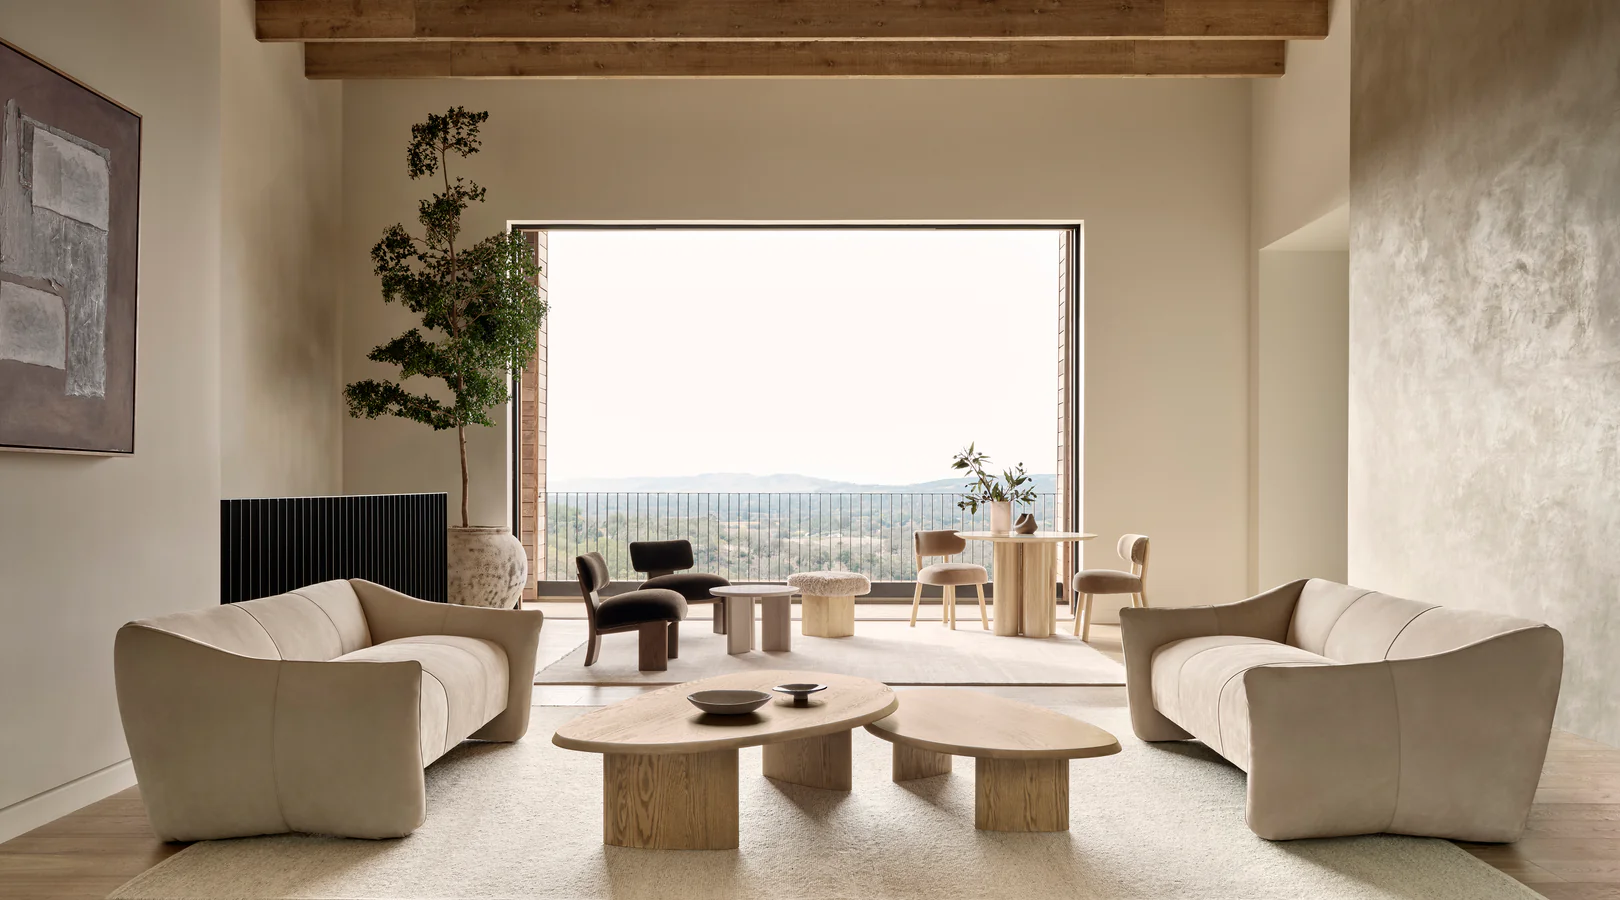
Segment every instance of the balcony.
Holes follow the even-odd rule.
[[[569,583],[575,576],[574,557],[593,550],[603,554],[614,580],[640,581],[630,564],[628,546],[633,541],[684,539],[692,542],[697,571],[712,572],[736,582],[780,582],[798,571],[838,570],[862,573],[875,583],[913,581],[916,575],[911,532],[925,530],[989,530],[988,509],[972,514],[957,508],[958,493],[794,493],[546,492],[546,520],[542,580]],[[1058,517],[1058,493],[1042,493],[1030,508],[1041,530],[1055,530]],[[984,542],[969,542],[967,551],[955,559],[991,567],[992,546]]]

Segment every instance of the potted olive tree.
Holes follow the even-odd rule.
[[[350,414],[357,417],[394,416],[421,423],[437,431],[455,430],[459,448],[461,480],[460,525],[448,528],[448,596],[451,603],[497,607],[515,607],[527,578],[527,560],[521,544],[506,525],[472,525],[468,515],[467,428],[494,425],[488,411],[508,403],[511,374],[522,370],[535,354],[540,326],[548,308],[537,290],[539,268],[523,236],[508,231],[475,241],[462,237],[462,215],[471,203],[483,203],[485,189],[449,172],[452,160],[479,152],[479,128],[489,115],[456,107],[413,126],[406,157],[411,179],[436,178],[438,189],[419,204],[420,236],[397,224],[389,227],[371,251],[385,302],[400,304],[420,318],[420,325],[370,351],[368,359],[399,368],[399,381],[370,379],[349,384],[344,391]],[[431,392],[407,388],[402,382],[419,377],[443,384]]]
[[[1032,478],[1026,474],[1023,462],[1004,472],[999,479],[987,472],[986,467],[990,460],[986,454],[977,451],[971,442],[969,447],[957,454],[952,463],[952,469],[969,473],[970,479],[958,507],[976,515],[980,505],[988,505],[990,512],[990,531],[1004,535],[1012,530],[1012,508],[1013,504],[1028,505],[1034,503],[1036,496]]]

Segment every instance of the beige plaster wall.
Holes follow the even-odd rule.
[[[1321,564],[1323,577],[1343,577],[1342,555],[1345,508],[1344,427],[1311,439],[1272,427],[1281,409],[1310,409],[1309,418],[1318,425],[1320,408],[1290,402],[1278,407],[1277,398],[1294,397],[1304,404],[1317,391],[1331,408],[1341,408],[1348,375],[1321,368],[1320,363],[1344,358],[1345,330],[1310,314],[1322,311],[1322,299],[1306,305],[1279,305],[1281,296],[1300,296],[1296,267],[1266,266],[1261,258],[1282,251],[1348,251],[1351,0],[1334,0],[1329,35],[1325,40],[1290,42],[1285,77],[1252,81],[1251,181],[1250,406],[1249,590],[1256,591],[1271,585],[1280,572],[1307,573],[1307,564]],[[1309,485],[1313,501],[1338,496],[1338,502],[1292,505],[1277,502],[1279,488]],[[1301,363],[1310,377],[1302,381],[1286,366],[1275,365],[1280,353]],[[1329,292],[1342,309],[1344,284]],[[1268,287],[1269,278],[1282,278],[1286,283]],[[1326,285],[1309,292],[1323,298]]]
[[[1334,0],[1329,35],[1325,40],[1289,42],[1286,75],[1279,79],[1257,79],[1251,82],[1253,101],[1253,149],[1254,183],[1252,219],[1256,248],[1265,247],[1345,205],[1349,196],[1351,0]]]
[[[380,302],[366,251],[390,222],[411,221],[421,189],[404,176],[403,151],[411,123],[455,104],[491,111],[484,149],[463,171],[489,188],[490,202],[470,221],[472,235],[503,228],[507,221],[658,221],[1082,220],[1086,223],[1084,525],[1104,537],[1088,550],[1088,564],[1114,566],[1113,543],[1126,530],[1154,536],[1155,602],[1193,604],[1243,596],[1247,550],[1247,323],[1249,188],[1249,84],[1235,81],[845,81],[741,81],[353,82],[345,85],[344,376],[350,380],[381,371],[363,359],[370,347],[409,327],[408,317]],[[346,492],[458,490],[454,438],[407,423],[348,420],[344,439]],[[496,428],[473,434],[475,520],[509,522],[505,433]],[[959,377],[970,376],[972,345],[986,335],[982,323],[963,322]],[[672,367],[671,384],[705,391],[708,377],[694,367]]]
[[[1259,264],[1259,357],[1257,521],[1258,586],[1262,589],[1300,578],[1319,577],[1342,581],[1346,579],[1346,492],[1349,256],[1346,251],[1261,250]]]
[[[342,424],[337,249],[341,219],[342,83],[305,80],[300,44],[258,44],[254,39],[253,0],[223,0],[221,28],[222,277],[220,342],[222,487],[225,497],[318,495],[342,493]]]
[[[1567,646],[1558,726],[1609,743],[1620,743],[1616,600],[1620,591],[1620,311],[1620,65],[1620,5],[1604,0],[1364,0],[1357,5],[1352,146],[1349,503],[1349,571],[1356,582],[1425,601],[1509,613],[1547,622],[1561,630]]]
[[[127,620],[217,603],[220,472],[219,304],[220,274],[220,9],[217,0],[134,3],[112,0],[0,1],[0,35],[143,115],[136,453],[120,459],[0,452],[0,808],[0,839],[131,782],[111,677],[114,630]]]

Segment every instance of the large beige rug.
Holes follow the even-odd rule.
[[[558,749],[547,741],[552,730],[581,709],[538,708],[528,739],[513,745],[465,745],[429,768],[427,824],[407,839],[376,842],[293,835],[195,844],[113,893],[119,900],[217,900],[319,898],[407,900],[537,898],[639,900],[881,898],[1065,900],[1100,898],[1239,900],[1527,900],[1535,894],[1445,841],[1383,836],[1269,844],[1251,834],[1243,823],[1244,775],[1197,744],[1146,745],[1130,737],[1124,709],[1069,710],[1117,733],[1125,752],[1071,765],[1071,832],[1033,835],[978,832],[973,826],[974,766],[960,759],[953,773],[901,786],[889,780],[889,745],[856,731],[854,791],[837,793],[774,783],[761,777],[759,750],[743,751],[741,762],[741,847],[735,851],[649,851],[601,845],[601,757]]]
[[[585,667],[585,622],[547,621],[545,628],[560,632],[576,626],[581,644],[558,661],[543,667],[536,677],[536,684],[674,684],[727,673],[773,669],[824,671],[865,677],[895,685],[1124,685],[1124,668],[1079,639],[1066,635],[1042,639],[996,636],[975,624],[952,631],[935,622],[909,627],[906,622],[857,622],[856,636],[836,639],[804,637],[795,621],[791,652],[754,651],[734,656],[727,654],[725,636],[713,634],[708,620],[683,622],[680,638],[680,654],[665,672],[639,672],[636,634],[603,635],[601,655],[593,667]]]

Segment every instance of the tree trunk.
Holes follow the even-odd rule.
[[[461,525],[465,527],[469,526],[468,505],[468,484],[467,445],[464,425],[458,425],[457,429],[460,461],[461,485]]]

